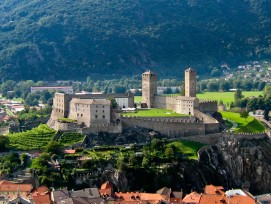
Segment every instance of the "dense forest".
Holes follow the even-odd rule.
[[[271,4],[270,0],[237,0],[233,1],[225,0],[177,0],[173,1],[163,0],[76,0],[0,0],[0,80],[4,81],[8,79],[16,80],[27,80],[84,79],[88,76],[94,77],[113,77],[117,78],[121,75],[127,75],[138,74],[149,68],[155,70],[159,75],[164,77],[179,75],[188,66],[192,66],[197,69],[199,74],[210,73],[215,67],[219,67],[223,63],[234,65],[247,60],[264,59],[270,57],[271,48],[270,44],[271,40]]]

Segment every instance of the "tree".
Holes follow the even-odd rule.
[[[26,153],[22,153],[20,156],[21,165],[26,166],[28,158],[28,155]]]
[[[0,135],[0,153],[2,150],[2,152],[7,150],[9,146],[10,141],[8,137],[6,136]]]
[[[125,157],[121,156],[117,159],[117,161],[116,165],[118,170],[121,172],[125,170],[126,166],[125,161],[124,163],[124,158]]]
[[[142,162],[142,167],[144,168],[148,168],[150,163],[149,157],[148,156],[144,156]]]
[[[234,100],[237,101],[242,98],[243,98],[242,91],[241,89],[237,89],[234,94]]]
[[[167,159],[173,159],[174,157],[174,151],[172,147],[170,146],[168,146],[165,150],[165,155]]]
[[[247,111],[246,111],[242,112],[241,111],[240,116],[241,118],[245,118],[245,122],[247,118],[248,118],[249,114]]]
[[[266,109],[264,111],[264,119],[268,121],[269,121],[269,111],[270,110]]]
[[[116,109],[118,105],[115,99],[116,98],[111,97],[107,99],[111,101],[111,105],[113,109]]]
[[[54,141],[50,141],[45,147],[45,152],[49,153],[50,155],[55,154],[60,154],[61,152],[61,146],[58,142]]]

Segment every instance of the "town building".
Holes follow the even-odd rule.
[[[247,191],[239,189],[237,189],[229,190],[225,192],[223,187],[221,186],[207,185],[204,190],[204,193],[191,192],[190,194],[186,195],[183,199],[183,204],[213,204],[217,203],[226,204],[230,203],[231,204],[260,204],[260,202],[253,196]]]
[[[68,94],[73,94],[73,87],[71,86],[33,86],[35,87],[31,87],[31,92],[32,94],[36,92],[49,91],[62,92]]]

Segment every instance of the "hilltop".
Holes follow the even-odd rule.
[[[210,73],[214,67],[224,63],[235,64],[241,61],[270,58],[270,48],[269,43],[271,39],[270,31],[271,23],[270,15],[271,4],[263,0],[254,1],[250,0],[231,1],[219,0],[221,1],[209,0],[202,1],[194,0],[179,0],[175,1],[157,0],[132,1],[128,0],[80,0],[76,1],[70,0],[1,0],[0,5],[0,76],[1,80],[10,79],[16,80],[27,79],[39,80],[72,79],[83,79],[87,76],[112,75],[112,74],[125,75],[139,74],[148,68],[158,72],[160,76],[173,76],[177,73],[181,73],[188,66],[192,66],[199,70],[199,74]]]

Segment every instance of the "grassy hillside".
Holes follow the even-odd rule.
[[[257,120],[254,117],[250,116],[246,119],[245,118],[241,118],[239,113],[230,112],[222,111],[221,112],[223,118],[228,119],[237,123],[238,125],[236,129],[233,131],[238,132],[243,132],[252,133],[261,132],[265,131],[265,127]]]
[[[270,57],[270,48],[269,43],[271,39],[270,30],[271,24],[270,15],[271,5],[269,1],[262,0],[252,1],[243,0],[237,1],[217,1],[213,0],[195,1],[187,0],[179,1],[157,0],[134,1],[128,0],[93,0],[85,1],[63,0],[0,0],[0,76],[1,80],[10,79],[32,79],[36,80],[43,79],[49,80],[60,79],[81,79],[87,76],[106,75],[110,76],[140,74],[143,70],[152,69],[162,76],[173,76],[177,73],[183,73],[183,69],[189,66],[195,67],[199,74],[210,73],[212,65],[220,67],[221,63],[235,64],[236,62]]]

